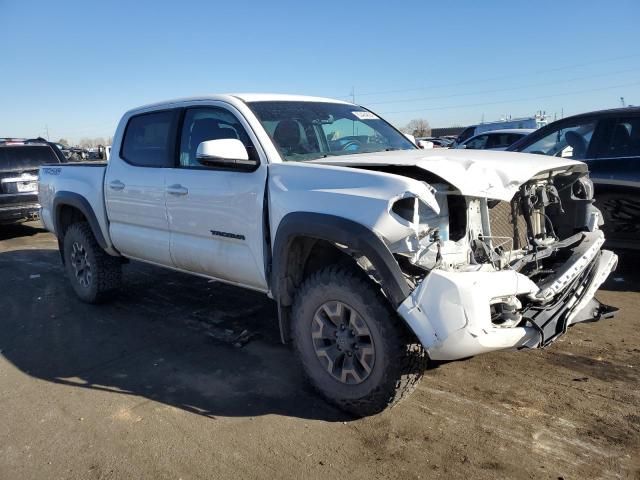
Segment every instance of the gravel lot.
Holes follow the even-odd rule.
[[[135,263],[125,267],[126,290],[112,303],[97,307],[79,303],[64,279],[54,237],[33,224],[0,228],[0,479],[223,478],[552,478],[640,478],[640,257],[626,256],[598,298],[621,309],[616,319],[578,326],[545,351],[491,354],[430,369],[412,398],[376,417],[353,420],[327,405],[307,389],[290,349],[279,343],[274,305],[261,295]]]

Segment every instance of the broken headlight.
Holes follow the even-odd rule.
[[[583,200],[589,200],[593,199],[594,195],[594,186],[592,181],[588,176],[583,176],[574,182],[572,186],[572,193],[575,198]]]

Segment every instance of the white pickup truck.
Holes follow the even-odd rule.
[[[618,262],[615,254],[602,249],[601,215],[593,205],[593,190],[585,164],[565,159],[515,153],[455,150],[421,150],[387,122],[363,107],[330,99],[282,95],[249,94],[210,96],[159,103],[128,111],[117,126],[109,163],[54,165],[41,167],[39,191],[42,219],[47,229],[56,233],[66,272],[77,295],[86,302],[101,302],[121,286],[121,268],[126,259],[137,260],[263,292],[277,301],[282,341],[291,341],[312,386],[333,403],[360,416],[375,413],[394,403],[417,383],[429,360],[455,360],[495,350],[546,347],[575,323],[609,317],[615,309],[599,303],[593,295]]]

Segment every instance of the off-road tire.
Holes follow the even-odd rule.
[[[397,315],[390,307],[377,286],[363,273],[354,268],[339,266],[331,266],[315,272],[305,280],[296,295],[292,311],[292,337],[296,354],[311,385],[326,399],[343,410],[358,417],[373,415],[395,404],[408,395],[417,385],[428,364],[427,353]],[[361,383],[354,385],[344,383],[333,377],[317,356],[312,337],[312,322],[317,311],[326,302],[340,301],[354,309],[366,323],[375,347],[375,360],[368,377]]]
[[[122,269],[120,259],[107,254],[98,244],[87,222],[73,223],[67,230],[63,240],[65,267],[66,274],[76,294],[82,301],[94,304],[103,302],[111,298],[121,285],[122,279]],[[83,286],[77,277],[71,260],[74,243],[82,247],[86,253],[86,258],[91,268],[91,278],[87,286]]]

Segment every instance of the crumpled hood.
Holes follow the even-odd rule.
[[[510,152],[455,149],[435,149],[433,150],[417,150],[387,151],[365,154],[335,156],[309,162],[346,167],[403,166],[415,166],[435,174],[458,189],[463,195],[508,201],[513,197],[521,185],[540,173],[556,170],[587,171],[587,166],[581,162],[558,157]]]

